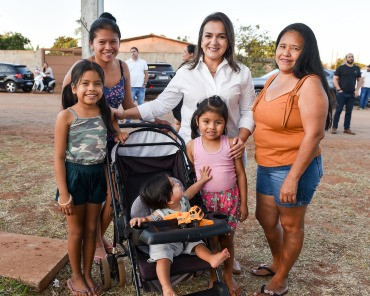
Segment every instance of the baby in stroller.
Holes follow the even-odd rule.
[[[192,199],[202,187],[202,186],[212,178],[210,167],[203,167],[200,171],[201,178],[184,192],[182,191],[181,187],[178,183],[174,183],[167,175],[162,173],[154,175],[143,187],[140,195],[143,200],[153,211],[152,215],[145,217],[139,217],[131,219],[130,224],[131,227],[138,226],[145,222],[162,220],[164,216],[179,211],[185,212],[190,209],[189,199]],[[174,257],[184,254],[194,254],[210,264],[215,269],[225,260],[231,256],[226,248],[219,253],[212,253],[201,240],[196,242],[178,243],[158,244],[149,246],[149,253],[150,257],[148,262],[156,262],[156,272],[160,283],[162,287],[163,295],[177,295],[172,287],[170,279],[170,268]]]

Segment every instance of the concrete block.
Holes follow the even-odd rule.
[[[12,233],[0,232],[0,276],[11,278],[17,280],[34,288],[39,292],[45,289],[48,285],[55,277],[59,271],[63,268],[68,261],[67,244],[67,240],[54,239],[42,237],[17,234]]]

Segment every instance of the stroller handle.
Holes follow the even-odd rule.
[[[125,123],[123,124],[119,124],[119,127],[122,128],[151,128],[160,129],[158,130],[164,129],[169,131],[173,133],[180,141],[183,147],[186,147],[185,143],[183,139],[174,128],[170,125],[159,124],[151,123]]]

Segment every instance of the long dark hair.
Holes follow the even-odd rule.
[[[190,69],[194,69],[199,62],[200,58],[204,54],[203,50],[201,46],[203,35],[204,28],[207,23],[211,21],[218,21],[223,23],[225,30],[228,43],[228,46],[225,52],[223,57],[227,60],[230,66],[234,72],[239,72],[240,68],[236,61],[235,54],[235,35],[233,26],[231,21],[228,16],[221,12],[216,12],[206,17],[202,23],[200,28],[198,37],[198,41],[194,58],[190,65]]]
[[[284,34],[290,31],[294,31],[299,33],[304,40],[304,45],[301,53],[294,66],[293,71],[294,76],[300,79],[307,75],[311,74],[315,74],[320,77],[323,87],[328,97],[328,112],[325,126],[325,130],[329,129],[331,125],[332,121],[332,114],[331,95],[328,83],[326,77],[324,69],[321,62],[319,51],[316,38],[311,28],[306,25],[302,23],[295,23],[288,26],[281,31],[276,41],[275,53],[279,45],[280,40]]]
[[[116,25],[116,20],[113,16],[113,15],[107,12],[105,12],[100,15],[98,19],[93,22],[90,28],[89,33],[89,41],[92,42],[96,36],[97,31],[104,29],[110,30],[115,33],[117,33],[119,39],[121,39],[121,35],[120,30],[117,24]]]
[[[160,173],[153,176],[145,183],[140,192],[140,195],[143,201],[147,204],[149,208],[153,210],[162,209],[166,208],[171,199],[173,187],[167,175],[163,173]]]
[[[71,82],[64,87],[62,95],[62,105],[64,110],[76,104],[78,100],[77,96],[72,92],[72,85],[77,86],[86,71],[93,71],[97,73],[101,80],[103,86],[105,77],[103,69],[96,63],[89,61],[85,59],[75,65],[72,71],[71,76]],[[103,121],[107,129],[111,133],[116,134],[116,131],[113,126],[112,121],[112,117],[111,110],[109,106],[103,93],[102,97],[97,103],[100,110]]]
[[[209,98],[208,98],[197,104],[197,108],[192,117],[190,127],[191,125],[191,138],[193,139],[199,137],[200,135],[198,131],[198,127],[197,120],[203,114],[209,111],[209,112],[213,112],[223,117],[225,121],[225,128],[223,132],[224,135],[226,135],[227,131],[226,127],[228,119],[228,109],[226,103],[218,96],[213,96]]]

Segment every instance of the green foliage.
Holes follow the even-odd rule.
[[[52,47],[50,48],[63,48],[67,49],[70,48],[77,47],[78,43],[78,40],[72,37],[61,36],[57,38],[56,38],[54,43]]]
[[[178,35],[177,40],[185,42],[189,42],[190,37],[188,36],[182,36],[184,37],[179,36]]]
[[[8,295],[27,296],[33,294],[31,289],[27,286],[17,281],[10,279],[2,277],[0,277],[0,295]]]
[[[22,35],[21,33],[13,32],[8,32],[3,35],[0,35],[0,49],[3,50],[26,50],[25,46],[30,44],[30,40]]]
[[[267,72],[273,67],[274,63],[275,45],[275,41],[272,41],[267,31],[262,31],[259,25],[252,26],[251,24],[247,26],[240,26],[236,33],[236,41],[237,59],[244,64],[248,66],[251,70],[253,76],[259,76]]]

